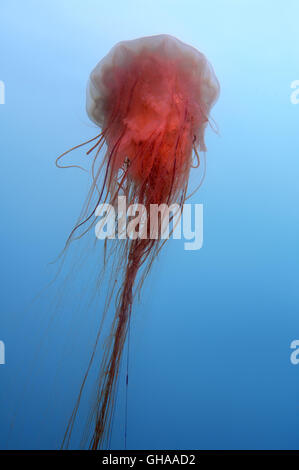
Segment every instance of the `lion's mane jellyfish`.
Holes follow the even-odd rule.
[[[203,54],[194,48],[169,35],[159,35],[118,43],[98,64],[91,73],[87,88],[87,113],[91,119],[102,131],[95,138],[81,145],[94,141],[87,154],[94,152],[92,164],[92,185],[81,217],[68,239],[67,245],[75,238],[79,238],[93,225],[97,206],[103,201],[115,206],[119,195],[125,196],[127,205],[142,204],[149,219],[151,204],[177,204],[181,207],[186,199],[190,169],[194,166],[193,157],[200,163],[198,150],[206,152],[204,133],[209,120],[210,111],[219,94],[219,84],[211,66]],[[122,355],[130,321],[134,292],[142,283],[163,243],[161,237],[150,237],[150,221],[145,219],[146,236],[115,240],[114,254],[117,258],[114,277],[120,274],[122,278],[121,287],[117,295],[116,311],[102,360],[98,386],[97,402],[93,417],[93,427],[90,448],[96,449],[102,446],[110,427],[117,381]],[[68,443],[78,407],[78,400],[67,429],[64,444]],[[107,150],[97,167],[98,156],[105,145]]]

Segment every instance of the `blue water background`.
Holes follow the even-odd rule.
[[[89,308],[85,307],[92,292],[91,273],[101,258],[90,260],[80,269],[62,307],[53,316],[52,305],[56,288],[44,291],[36,302],[31,301],[52,277],[53,271],[48,265],[58,254],[80,211],[88,186],[86,175],[75,169],[57,170],[54,164],[55,158],[64,150],[95,135],[96,130],[85,114],[85,86],[90,71],[115,43],[121,40],[162,33],[171,34],[203,51],[212,63],[221,85],[221,96],[212,114],[219,127],[219,135],[207,130],[207,176],[203,187],[191,200],[204,205],[204,247],[198,251],[183,251],[183,241],[171,240],[161,254],[146,282],[141,301],[135,303],[131,333],[128,405],[128,449],[296,449],[299,441],[299,367],[290,363],[290,341],[299,338],[299,216],[298,212],[299,190],[299,105],[290,104],[291,82],[299,78],[298,1],[189,1],[76,1],[56,0],[43,2],[10,0],[0,5],[0,78],[5,84],[6,104],[0,105],[1,199],[1,289],[0,340],[5,342],[6,364],[0,366],[0,448],[59,448],[92,347],[108,284],[104,280],[103,295]],[[122,373],[111,441],[111,448],[124,448],[124,377]],[[72,446],[79,447],[96,375],[94,368],[74,432]],[[197,175],[194,171],[190,185],[196,185]],[[85,158],[78,152],[74,158]]]

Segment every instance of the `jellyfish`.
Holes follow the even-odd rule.
[[[96,66],[91,72],[87,87],[86,107],[88,116],[100,130],[96,137],[65,152],[57,160],[57,165],[61,166],[60,161],[69,151],[91,142],[87,155],[93,155],[91,167],[92,181],[89,193],[79,220],[71,232],[66,243],[66,248],[71,241],[84,235],[94,224],[97,207],[103,202],[115,207],[118,196],[126,197],[127,206],[134,204],[145,208],[145,214],[143,236],[122,237],[114,242],[113,251],[115,258],[113,279],[121,275],[121,285],[118,289],[114,316],[100,367],[95,410],[93,414],[93,425],[89,446],[93,450],[102,447],[110,428],[121,361],[129,329],[134,296],[141,287],[154,261],[165,242],[161,236],[161,225],[164,221],[159,219],[158,236],[151,236],[150,205],[175,204],[182,207],[187,197],[190,169],[200,165],[199,152],[206,152],[204,135],[207,125],[211,123],[210,111],[219,94],[219,84],[212,67],[204,55],[196,49],[169,35],[162,34],[118,43],[111,50]],[[64,439],[64,446],[69,441],[86,377],[85,375],[76,405],[69,422]]]

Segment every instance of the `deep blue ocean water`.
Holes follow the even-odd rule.
[[[88,187],[88,177],[77,169],[59,170],[54,165],[55,158],[66,149],[94,136],[98,132],[85,113],[85,86],[90,71],[117,41],[166,32],[201,50],[212,63],[221,86],[221,95],[211,114],[219,126],[219,135],[207,130],[207,175],[203,186],[190,201],[204,206],[204,245],[199,251],[184,251],[182,241],[170,240],[162,252],[145,284],[141,300],[134,305],[131,335],[128,400],[127,447],[133,449],[297,449],[299,439],[299,366],[291,363],[291,342],[299,338],[299,209],[299,105],[291,102],[291,83],[299,78],[298,1],[201,1],[84,1],[56,0],[43,2],[11,0],[0,4],[0,79],[5,85],[5,104],[0,104],[1,198],[1,290],[0,339],[5,345],[5,364],[0,366],[0,448],[59,448],[92,349],[109,281],[105,279],[99,296],[89,307],[89,300],[95,292],[92,280],[102,259],[101,254],[89,256],[83,240],[73,245],[68,268],[74,277],[67,288],[59,278],[54,286],[44,289],[55,273],[55,266],[49,265],[60,251],[81,209]],[[125,380],[122,370],[111,438],[111,448],[124,448]],[[96,367],[92,372],[73,434],[72,447],[79,447],[96,380]],[[70,264],[81,249],[86,263]],[[66,292],[57,308],[53,307],[61,290]],[[74,154],[78,161],[84,157],[81,152]],[[191,182],[195,186],[197,175],[194,171]]]

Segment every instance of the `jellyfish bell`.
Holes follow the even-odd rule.
[[[96,66],[91,73],[87,86],[86,101],[86,108],[89,118],[100,127],[104,127],[113,113],[111,106],[115,108],[122,103],[122,107],[118,111],[124,110],[136,81],[140,80],[138,92],[142,104],[150,109],[145,110],[140,107],[134,108],[136,118],[138,114],[146,115],[146,111],[151,110],[155,119],[160,122],[172,113],[172,104],[176,104],[179,109],[188,103],[188,111],[195,120],[193,124],[197,135],[197,142],[201,146],[200,150],[205,150],[204,133],[210,109],[218,97],[219,91],[219,83],[211,66],[204,55],[196,49],[169,35],[158,35],[132,40],[119,42],[111,50]],[[150,116],[148,116],[147,123],[151,128]],[[139,99],[137,95],[135,102]],[[138,126],[135,130],[139,130]]]
[[[100,134],[87,142],[96,141],[87,154],[95,150],[92,171],[93,180],[85,208],[78,223],[71,233],[68,242],[72,240],[76,231],[92,221],[99,203],[106,202],[115,205],[119,196],[125,197],[127,205],[136,204],[145,206],[147,236],[117,240],[118,248],[114,253],[119,259],[115,264],[118,270],[112,277],[116,278],[119,273],[122,277],[121,287],[116,297],[116,310],[102,360],[100,379],[98,384],[97,399],[93,417],[93,429],[89,447],[95,449],[102,445],[104,437],[109,431],[117,381],[123,349],[129,328],[134,295],[135,281],[142,271],[141,285],[163,244],[161,237],[151,238],[150,205],[177,205],[181,207],[186,199],[190,171],[195,153],[200,164],[198,150],[206,152],[204,133],[209,120],[210,111],[219,94],[219,84],[212,67],[203,54],[194,48],[169,35],[158,35],[118,43],[94,68],[88,81],[86,106],[89,117],[101,130]],[[78,407],[77,403],[67,429],[64,443],[68,442]],[[105,143],[106,150],[99,168],[95,169],[97,159]],[[106,296],[111,298],[111,293]]]
[[[219,85],[213,69],[203,54],[194,48],[169,35],[157,35],[118,43],[112,49],[97,65],[91,73],[87,88],[87,99],[86,104],[87,112],[91,120],[104,130],[109,152],[117,145],[111,165],[112,177],[123,166],[125,161],[131,162],[127,176],[140,185],[148,178],[154,168],[159,164],[159,170],[155,176],[155,187],[161,191],[161,198],[169,193],[172,184],[172,191],[176,192],[185,181],[192,164],[192,154],[194,147],[205,152],[204,132],[208,122],[209,112],[219,93]]]

